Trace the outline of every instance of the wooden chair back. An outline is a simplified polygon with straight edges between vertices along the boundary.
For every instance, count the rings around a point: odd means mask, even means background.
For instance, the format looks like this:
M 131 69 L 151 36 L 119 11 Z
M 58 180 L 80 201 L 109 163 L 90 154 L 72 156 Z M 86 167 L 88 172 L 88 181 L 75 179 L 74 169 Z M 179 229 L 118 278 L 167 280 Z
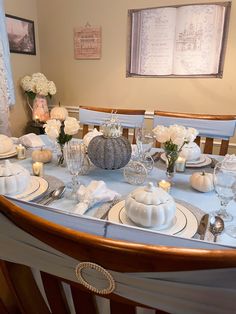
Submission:
M 214 138 L 220 141 L 219 155 L 226 155 L 228 151 L 230 137 L 234 136 L 236 124 L 236 115 L 219 115 L 197 114 L 170 112 L 156 110 L 154 113 L 154 122 L 153 127 L 155 127 L 159 124 L 160 125 L 168 126 L 173 124 L 177 124 L 182 125 L 186 127 L 191 127 L 195 128 L 199 131 L 199 135 L 195 141 L 200 147 L 201 138 L 205 138 L 205 142 L 204 146 L 203 153 L 208 154 L 212 154 L 213 150 Z M 159 144 L 157 146 L 161 147 Z
M 91 262 L 102 267 L 106 270 L 124 273 L 137 272 L 177 272 L 182 271 L 230 268 L 236 267 L 236 250 L 218 250 L 196 249 L 177 247 L 170 247 L 129 242 L 111 239 L 80 232 L 52 223 L 28 212 L 8 200 L 4 197 L 0 196 L 0 218 L 4 216 L 20 229 L 30 235 L 69 257 L 81 262 Z M 93 292 L 83 285 L 67 279 L 62 276 L 56 276 L 41 270 L 41 276 L 48 302 L 51 309 L 51 313 L 39 291 L 31 271 L 29 267 L 19 264 L 17 260 L 14 263 L 6 261 L 2 262 L 5 275 L 9 285 L 18 301 L 19 306 L 22 313 L 30 314 L 35 313 L 46 314 L 50 313 L 61 314 L 69 314 L 67 305 L 62 287 L 62 281 L 70 285 L 76 313 L 91 314 L 97 313 L 94 297 L 97 293 Z M 125 297 L 121 297 L 115 291 L 102 296 L 110 300 L 111 314 L 135 314 L 135 306 L 142 306 L 142 302 L 134 302 Z M 155 313 L 165 313 L 157 308 Z M 177 285 L 176 294 L 179 289 Z M 147 304 L 143 307 L 148 307 Z
M 106 108 L 86 106 L 80 106 L 79 111 L 79 118 L 80 122 L 83 126 L 82 136 L 89 132 L 89 125 L 93 125 L 95 127 L 99 130 L 100 126 L 109 118 L 111 117 L 111 113 L 116 113 L 117 116 L 123 128 L 123 136 L 129 139 L 129 130 L 132 129 L 132 138 L 131 142 L 135 144 L 135 135 L 134 131 L 135 127 L 142 126 L 144 120 L 145 110 L 128 109 Z

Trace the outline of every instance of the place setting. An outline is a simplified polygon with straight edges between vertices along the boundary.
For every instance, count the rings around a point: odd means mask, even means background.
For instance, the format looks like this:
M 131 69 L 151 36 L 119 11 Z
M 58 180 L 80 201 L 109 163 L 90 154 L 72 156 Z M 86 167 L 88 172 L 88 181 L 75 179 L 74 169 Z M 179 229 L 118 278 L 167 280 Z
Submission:
M 43 195 L 48 189 L 49 184 L 43 177 L 39 176 L 31 175 L 29 171 L 25 168 L 19 164 L 10 162 L 11 161 L 6 159 L 4 163 L 0 165 L 0 194 L 17 199 L 25 201 L 32 201 Z
M 141 187 L 136 189 L 127 196 L 126 199 L 119 202 L 110 209 L 107 215 L 107 220 L 111 222 L 123 224 L 136 228 L 143 228 L 151 232 L 156 232 L 171 235 L 177 235 L 183 237 L 190 238 L 194 236 L 197 231 L 198 225 L 198 220 L 191 210 L 189 210 L 185 204 L 182 204 L 175 201 L 172 196 L 161 188 L 154 186 L 150 181 L 145 187 Z

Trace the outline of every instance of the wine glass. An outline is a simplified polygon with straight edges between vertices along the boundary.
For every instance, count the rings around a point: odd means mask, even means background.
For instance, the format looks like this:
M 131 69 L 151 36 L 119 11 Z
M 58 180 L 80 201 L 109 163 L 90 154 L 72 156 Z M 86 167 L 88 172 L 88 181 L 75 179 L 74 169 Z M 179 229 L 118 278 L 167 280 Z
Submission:
M 65 144 L 64 151 L 67 167 L 70 172 L 72 175 L 71 189 L 72 189 L 71 193 L 67 196 L 68 198 L 73 200 L 77 200 L 77 192 L 79 185 L 78 179 L 78 175 L 80 174 L 83 164 L 84 160 L 84 153 L 83 144 L 81 144 L 78 140 L 74 139 L 71 140 Z
M 153 159 L 150 154 L 150 151 L 153 146 L 154 142 L 154 136 L 151 130 L 149 130 L 144 127 L 137 127 L 135 130 L 135 135 L 137 147 L 137 158 L 146 168 L 149 173 L 152 170 L 154 163 Z
M 236 195 L 236 170 L 233 166 L 231 162 L 226 160 L 226 161 L 222 160 L 224 161 L 217 163 L 214 169 L 213 178 L 214 188 L 217 195 L 220 201 L 220 208 L 218 211 L 214 212 L 214 214 L 219 216 L 226 222 L 232 221 L 233 217 L 231 214 L 226 211 L 226 209 L 230 201 L 234 199 Z

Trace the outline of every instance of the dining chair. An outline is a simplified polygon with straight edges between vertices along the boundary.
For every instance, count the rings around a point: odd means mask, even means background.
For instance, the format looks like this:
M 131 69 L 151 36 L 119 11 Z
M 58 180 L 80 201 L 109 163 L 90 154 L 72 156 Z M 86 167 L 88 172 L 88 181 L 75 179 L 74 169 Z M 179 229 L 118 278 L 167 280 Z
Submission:
M 154 113 L 154 117 L 153 126 L 154 128 L 158 125 L 168 126 L 173 124 L 177 124 L 182 125 L 186 127 L 191 127 L 195 128 L 199 131 L 199 135 L 195 141 L 200 147 L 201 138 L 205 138 L 205 142 L 203 152 L 206 154 L 212 154 L 213 152 L 214 138 L 220 141 L 219 155 L 226 155 L 228 151 L 229 143 L 230 138 L 234 136 L 236 125 L 236 115 L 221 115 L 199 114 L 172 112 L 163 111 L 155 110 Z
M 89 132 L 89 125 L 92 125 L 98 129 L 105 121 L 111 117 L 111 113 L 115 112 L 123 128 L 123 134 L 127 139 L 129 136 L 129 131 L 131 128 L 134 132 L 135 127 L 140 127 L 143 125 L 144 121 L 145 110 L 128 109 L 106 108 L 97 107 L 83 106 L 79 106 L 79 118 L 80 122 L 83 126 L 83 131 L 82 136 Z M 135 143 L 135 133 L 133 132 L 132 139 L 132 143 Z
M 1 224 L 0 235 L 0 257 L 3 261 L 5 277 L 17 300 L 22 313 L 30 314 L 34 313 L 45 314 L 53 313 L 58 314 L 73 313 L 67 308 L 73 306 L 75 313 L 92 314 L 98 313 L 95 296 L 101 296 L 110 301 L 110 314 L 134 314 L 137 306 L 145 308 L 155 309 L 155 313 L 199 314 L 206 313 L 210 314 L 235 313 L 236 309 L 235 299 L 236 295 L 236 250 L 230 249 L 197 249 L 197 248 L 151 245 L 107 238 L 75 230 L 53 223 L 27 211 L 0 195 L 0 220 Z M 65 296 L 65 287 L 67 292 L 67 300 Z

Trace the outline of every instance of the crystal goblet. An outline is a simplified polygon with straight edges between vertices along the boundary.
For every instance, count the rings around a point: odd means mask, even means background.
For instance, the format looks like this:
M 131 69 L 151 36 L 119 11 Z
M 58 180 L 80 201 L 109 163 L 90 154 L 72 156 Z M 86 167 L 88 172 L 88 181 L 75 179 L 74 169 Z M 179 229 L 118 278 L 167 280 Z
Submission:
M 150 172 L 153 168 L 154 163 L 153 159 L 150 154 L 150 151 L 153 146 L 154 142 L 154 136 L 151 130 L 149 130 L 143 127 L 139 127 L 135 129 L 135 135 L 137 147 L 137 156 L 135 156 L 135 159 L 139 161 L 144 165 L 148 172 Z
M 75 139 L 76 140 L 72 140 L 66 143 L 64 148 L 64 152 L 67 166 L 68 169 L 72 175 L 72 180 L 71 189 L 72 189 L 71 193 L 67 196 L 68 198 L 73 200 L 77 200 L 77 192 L 79 185 L 78 179 L 78 175 L 80 174 L 83 164 L 84 160 L 84 150 L 83 146 L 79 141 Z
M 224 161 L 222 162 L 217 163 L 214 169 L 213 178 L 214 188 L 217 195 L 220 201 L 220 208 L 219 210 L 214 212 L 214 214 L 219 216 L 226 222 L 232 221 L 233 217 L 230 213 L 228 213 L 226 209 L 230 201 L 231 201 L 235 198 L 236 192 L 235 193 L 236 187 L 236 169 L 232 168 L 230 162 Z

